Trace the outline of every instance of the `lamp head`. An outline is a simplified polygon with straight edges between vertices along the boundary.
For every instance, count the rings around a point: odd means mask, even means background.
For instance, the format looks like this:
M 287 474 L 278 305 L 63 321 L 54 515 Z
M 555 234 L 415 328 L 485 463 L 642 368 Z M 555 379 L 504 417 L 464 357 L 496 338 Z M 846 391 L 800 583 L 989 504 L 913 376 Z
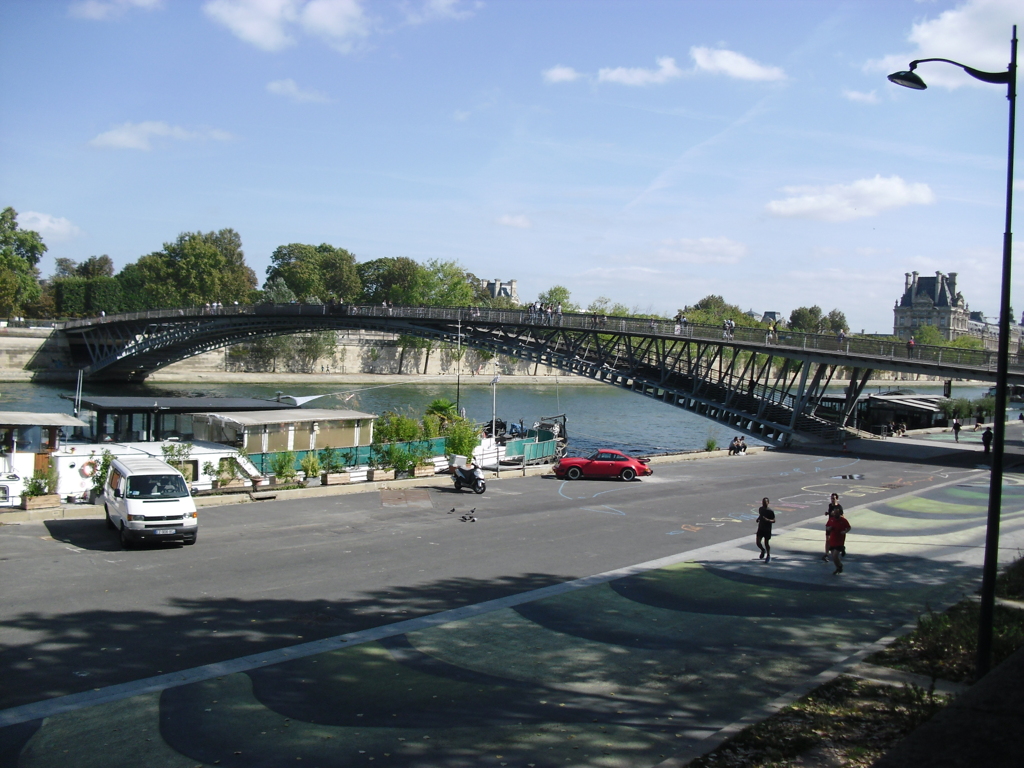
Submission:
M 901 86 L 917 90 L 923 90 L 927 88 L 925 82 L 912 70 L 907 71 L 901 71 L 890 74 L 888 78 L 890 81 Z

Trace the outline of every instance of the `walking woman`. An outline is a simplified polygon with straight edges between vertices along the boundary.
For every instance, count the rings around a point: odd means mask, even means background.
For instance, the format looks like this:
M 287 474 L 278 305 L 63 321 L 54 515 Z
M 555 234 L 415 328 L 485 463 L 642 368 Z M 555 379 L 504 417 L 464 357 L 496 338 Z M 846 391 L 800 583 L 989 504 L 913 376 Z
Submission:
M 828 527 L 836 508 L 842 510 L 839 500 L 839 495 L 832 492 L 826 515 L 825 550 L 822 559 L 824 561 L 829 559 L 829 544 Z M 845 549 L 843 553 L 845 556 Z
M 834 575 L 842 574 L 843 566 L 841 559 L 841 554 L 844 548 L 846 535 L 851 528 L 850 524 L 844 516 L 842 507 L 837 505 L 826 528 L 828 536 L 829 551 L 835 566 Z

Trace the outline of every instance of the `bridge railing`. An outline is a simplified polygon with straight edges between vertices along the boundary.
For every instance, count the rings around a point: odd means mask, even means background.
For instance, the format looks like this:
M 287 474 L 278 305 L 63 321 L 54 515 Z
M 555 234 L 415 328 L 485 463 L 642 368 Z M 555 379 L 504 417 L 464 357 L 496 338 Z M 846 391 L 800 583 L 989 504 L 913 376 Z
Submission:
M 851 365 L 857 365 L 857 355 L 873 359 L 884 358 L 995 371 L 997 355 L 994 351 L 920 345 L 912 347 L 897 341 L 867 337 L 847 337 L 782 330 L 772 333 L 763 328 L 743 327 L 728 330 L 723 327 L 646 318 L 636 318 L 576 313 L 557 313 L 533 312 L 528 308 L 514 309 L 419 307 L 392 307 L 372 305 L 325 304 L 276 304 L 210 306 L 125 313 L 105 317 L 66 321 L 56 326 L 66 330 L 114 322 L 229 316 L 306 317 L 345 316 L 459 322 L 498 325 L 530 325 L 540 328 L 559 328 L 641 336 L 739 343 L 762 347 L 762 352 L 770 352 L 770 348 L 778 348 L 780 352 L 797 350 L 821 352 L 851 357 Z M 1011 354 L 1010 369 L 1024 370 L 1024 361 L 1019 354 Z

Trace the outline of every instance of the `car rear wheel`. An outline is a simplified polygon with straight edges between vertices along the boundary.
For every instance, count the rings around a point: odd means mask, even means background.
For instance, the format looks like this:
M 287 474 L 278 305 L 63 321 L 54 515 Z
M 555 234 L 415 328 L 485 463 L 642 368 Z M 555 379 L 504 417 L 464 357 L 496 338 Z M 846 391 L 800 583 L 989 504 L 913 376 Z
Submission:
M 622 470 L 620 474 L 621 479 L 628 482 L 634 480 L 636 476 L 636 472 L 631 468 L 626 467 Z
M 568 480 L 579 480 L 582 476 L 582 470 L 578 467 L 574 466 L 567 469 L 566 476 Z

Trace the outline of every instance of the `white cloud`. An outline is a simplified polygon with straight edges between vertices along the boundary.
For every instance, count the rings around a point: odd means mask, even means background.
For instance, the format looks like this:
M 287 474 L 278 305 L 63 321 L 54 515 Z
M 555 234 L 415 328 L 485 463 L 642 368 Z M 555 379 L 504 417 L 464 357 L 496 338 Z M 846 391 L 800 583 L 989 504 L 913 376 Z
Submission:
M 269 93 L 280 96 L 286 97 L 298 103 L 310 102 L 325 103 L 330 102 L 330 98 L 323 93 L 313 90 L 304 90 L 291 78 L 272 81 L 267 84 L 266 89 Z
M 561 65 L 557 65 L 541 73 L 545 81 L 552 83 L 571 82 L 579 79 L 582 75 L 571 67 Z
M 471 111 L 467 110 L 456 110 L 453 114 L 453 119 L 460 122 L 467 120 L 471 115 Z
M 138 8 L 146 10 L 153 10 L 162 7 L 162 0 L 81 0 L 70 5 L 68 10 L 70 15 L 74 17 L 95 20 L 103 20 L 119 16 L 134 8 Z
M 673 57 L 662 57 L 657 59 L 658 70 L 619 67 L 615 68 L 603 68 L 598 71 L 598 82 L 611 82 L 631 86 L 643 86 L 655 84 L 661 84 L 682 76 L 683 72 L 677 66 Z
M 968 0 L 957 7 L 943 12 L 936 18 L 914 24 L 907 40 L 915 46 L 910 52 L 888 55 L 880 59 L 870 61 L 864 66 L 867 71 L 891 72 L 906 69 L 911 60 L 936 57 L 951 59 L 981 70 L 1005 72 L 1010 58 L 1009 42 L 1012 25 L 1021 22 L 1021 0 Z M 968 76 L 957 67 L 945 63 L 937 62 L 923 65 L 917 70 L 927 84 L 954 88 L 964 85 L 987 85 Z
M 877 174 L 874 178 L 858 180 L 848 185 L 834 185 L 822 187 L 800 186 L 782 188 L 790 196 L 782 200 L 771 201 L 767 206 L 767 210 L 774 215 L 788 217 L 801 217 L 833 222 L 838 222 L 876 215 L 886 210 L 913 204 L 931 204 L 935 198 L 930 188 L 924 183 L 909 184 L 897 176 L 884 178 Z
M 655 253 L 658 260 L 680 264 L 734 264 L 746 255 L 748 250 L 745 244 L 722 237 L 706 237 L 695 239 L 681 239 L 664 241 Z
M 204 12 L 213 20 L 225 26 L 239 38 L 267 51 L 278 51 L 296 43 L 294 32 L 299 31 L 326 40 L 332 47 L 343 52 L 350 51 L 357 40 L 368 35 L 368 21 L 364 14 L 360 0 L 210 0 L 203 7 Z
M 872 104 L 877 104 L 879 100 L 875 90 L 866 93 L 855 91 L 848 89 L 843 89 L 843 96 L 848 100 L 859 103 Z
M 476 8 L 480 7 L 482 3 L 474 3 L 472 9 L 465 7 L 461 0 L 425 0 L 415 9 L 407 5 L 406 16 L 407 22 L 411 24 L 420 24 L 439 19 L 463 19 L 468 18 L 474 14 Z
M 36 231 L 46 240 L 52 242 L 59 242 L 71 240 L 81 235 L 82 231 L 68 219 L 34 211 L 25 211 L 18 214 L 18 223 L 21 228 Z
M 786 76 L 784 71 L 778 67 L 763 65 L 739 53 L 724 49 L 713 49 L 702 47 L 694 47 L 689 50 L 698 70 L 722 74 L 739 79 L 761 81 L 773 81 L 784 80 Z
M 161 121 L 148 121 L 140 123 L 125 123 L 98 135 L 90 141 L 91 145 L 102 148 L 133 149 L 148 151 L 152 148 L 151 138 L 165 138 L 184 141 L 208 139 L 215 140 L 226 140 L 232 137 L 226 132 L 214 129 L 208 129 L 200 131 L 190 131 L 178 126 L 173 126 Z
M 503 226 L 524 229 L 530 228 L 532 224 L 528 218 L 524 215 L 511 215 L 507 214 L 501 216 L 497 219 L 497 223 Z

